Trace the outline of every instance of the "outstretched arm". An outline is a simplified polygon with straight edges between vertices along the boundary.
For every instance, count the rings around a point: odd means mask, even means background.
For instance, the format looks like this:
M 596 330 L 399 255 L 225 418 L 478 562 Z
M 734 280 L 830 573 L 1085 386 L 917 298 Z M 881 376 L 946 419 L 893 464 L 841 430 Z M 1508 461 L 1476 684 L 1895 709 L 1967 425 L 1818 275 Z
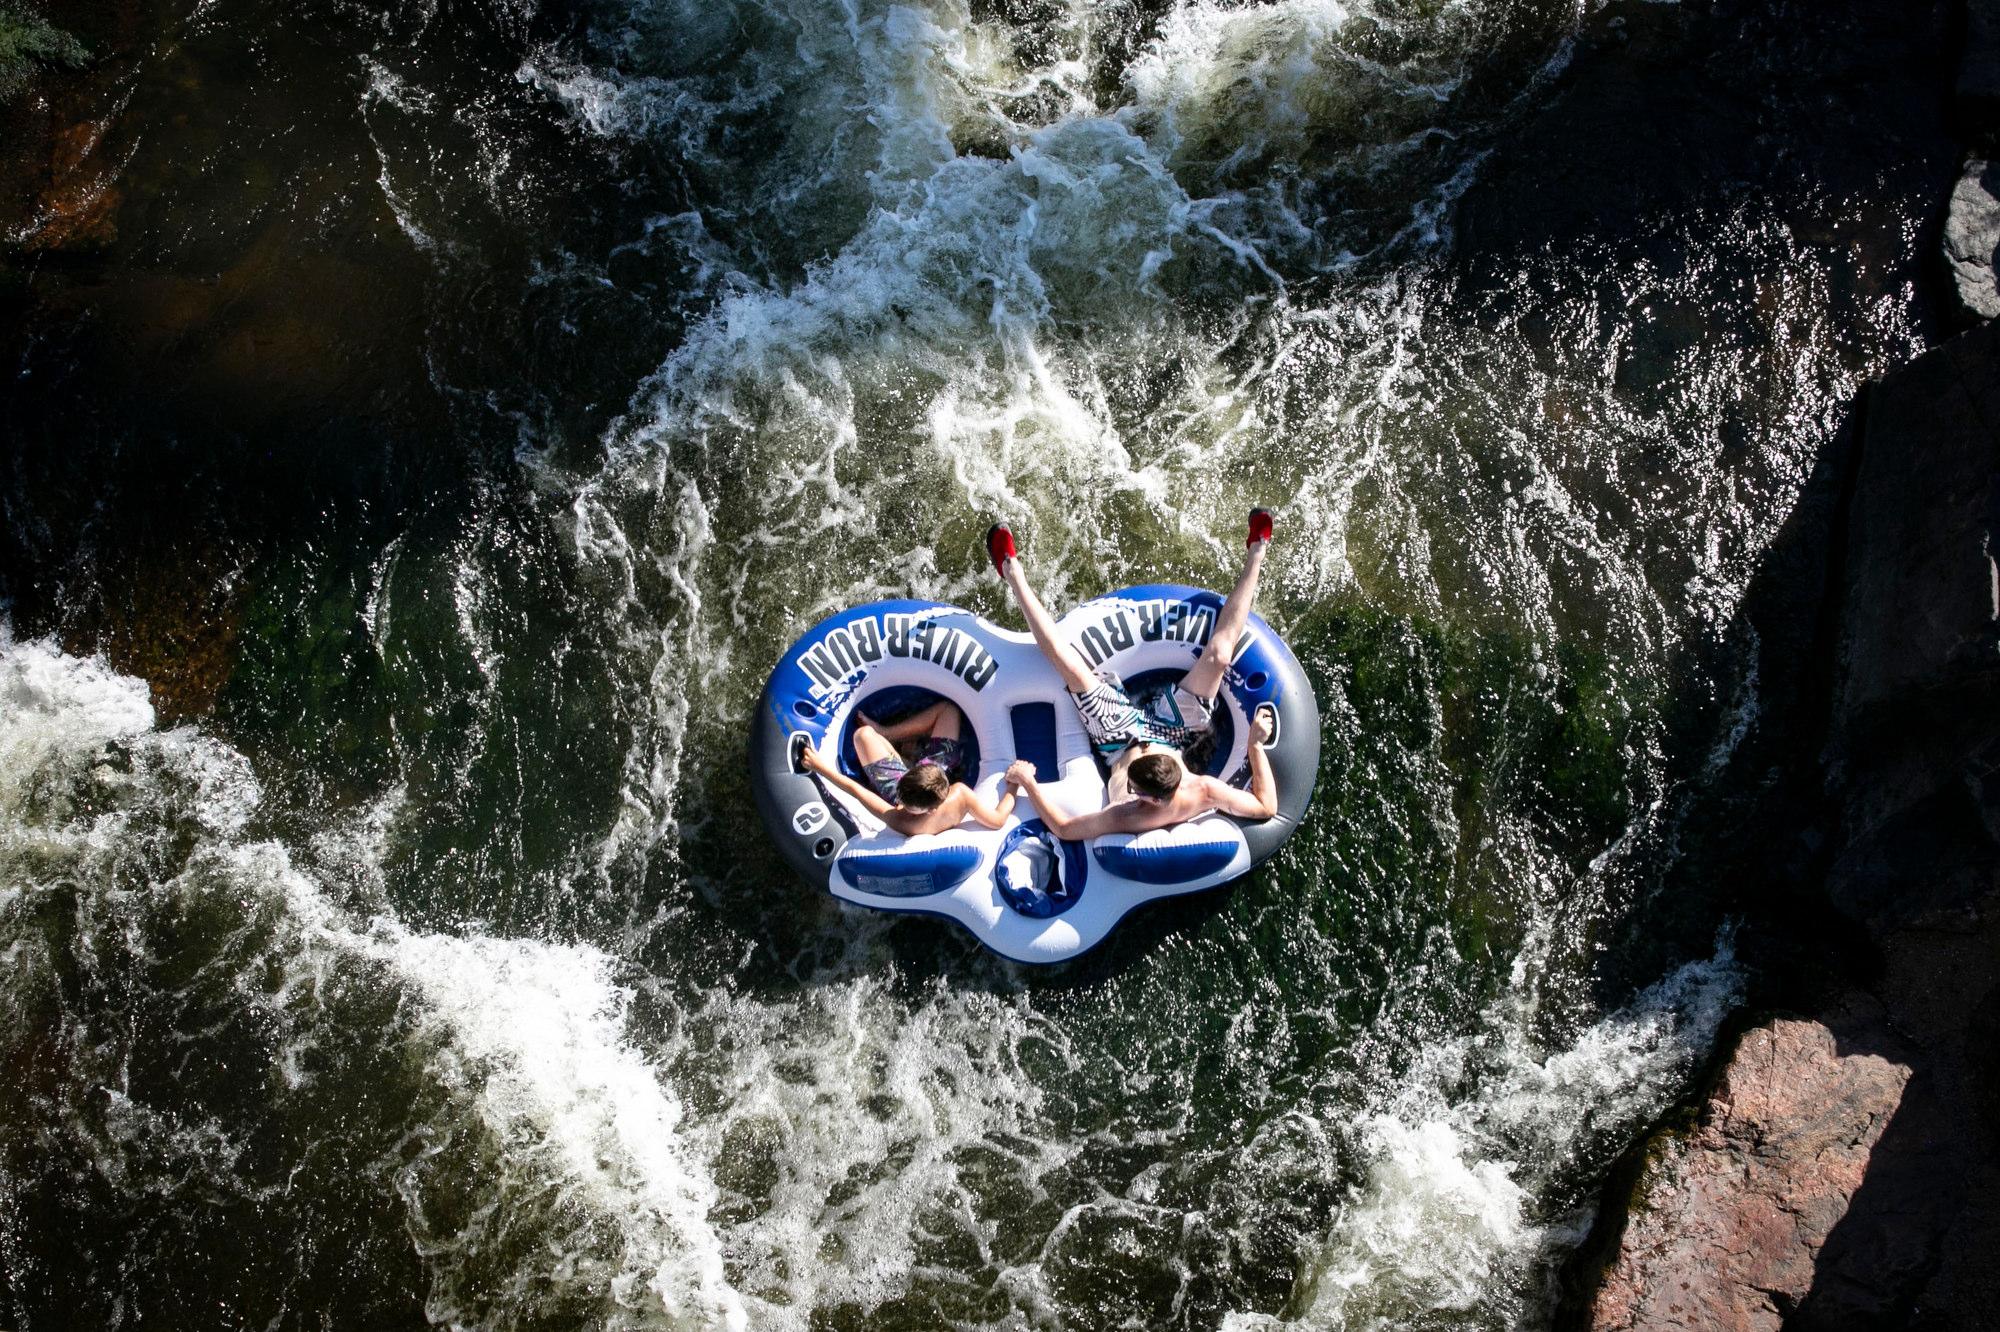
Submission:
M 801 752 L 801 761 L 807 769 L 817 774 L 862 805 L 868 812 L 878 818 L 886 819 L 893 807 L 872 789 L 852 779 L 818 754 L 812 746 L 806 745 Z
M 962 787 L 966 811 L 977 821 L 987 828 L 996 829 L 1002 827 L 1015 806 L 1016 798 L 1013 787 L 1007 786 L 996 803 L 989 805 L 969 787 Z
M 1026 793 L 1043 822 L 1057 838 L 1067 841 L 1084 841 L 1107 833 L 1128 831 L 1125 806 L 1117 806 L 1081 816 L 1071 816 L 1054 807 L 1047 799 L 1034 775 L 1032 765 L 1018 761 L 1008 769 L 1008 780 L 1016 784 Z

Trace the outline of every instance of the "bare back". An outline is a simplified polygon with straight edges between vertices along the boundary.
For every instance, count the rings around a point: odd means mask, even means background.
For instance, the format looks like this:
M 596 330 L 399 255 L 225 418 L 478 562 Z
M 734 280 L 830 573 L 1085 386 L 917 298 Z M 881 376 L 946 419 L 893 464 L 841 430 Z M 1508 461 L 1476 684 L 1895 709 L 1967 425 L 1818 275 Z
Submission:
M 882 815 L 883 822 L 892 830 L 905 836 L 927 835 L 949 830 L 963 821 L 968 813 L 966 799 L 971 793 L 963 783 L 953 783 L 942 801 L 933 809 L 921 811 L 898 805 Z
M 890 829 L 905 836 L 919 836 L 947 831 L 968 820 L 990 829 L 1002 828 L 1014 805 L 1014 791 L 1006 790 L 997 804 L 989 804 L 963 783 L 953 782 L 945 797 L 935 809 L 924 811 L 911 810 L 900 806 L 891 807 L 879 816 Z
M 1114 825 L 1108 831 L 1135 833 L 1167 827 L 1194 819 L 1223 807 L 1226 802 L 1224 793 L 1232 789 L 1212 778 L 1190 774 L 1180 785 L 1171 798 L 1165 801 L 1149 801 L 1129 796 L 1105 810 Z

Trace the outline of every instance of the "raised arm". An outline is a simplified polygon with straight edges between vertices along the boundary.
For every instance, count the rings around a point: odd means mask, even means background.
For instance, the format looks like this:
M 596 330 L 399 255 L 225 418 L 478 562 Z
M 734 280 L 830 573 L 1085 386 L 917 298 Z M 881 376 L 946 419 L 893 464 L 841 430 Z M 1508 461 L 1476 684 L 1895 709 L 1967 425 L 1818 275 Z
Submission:
M 872 789 L 852 779 L 818 754 L 813 747 L 807 745 L 801 751 L 800 760 L 807 769 L 816 773 L 861 804 L 869 813 L 880 819 L 886 819 L 893 807 Z

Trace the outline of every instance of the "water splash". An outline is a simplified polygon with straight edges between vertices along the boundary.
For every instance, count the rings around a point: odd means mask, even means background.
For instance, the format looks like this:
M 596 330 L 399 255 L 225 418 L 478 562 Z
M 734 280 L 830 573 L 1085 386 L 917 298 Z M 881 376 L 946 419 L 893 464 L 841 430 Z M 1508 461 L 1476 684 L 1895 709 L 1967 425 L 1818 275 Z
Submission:
M 0 900 L 12 1058 L 46 1061 L 45 1074 L 12 1089 L 4 1149 L 11 1196 L 50 1166 L 49 1134 L 84 1172 L 124 1194 L 211 1195 L 224 1215 L 246 1206 L 336 1208 L 341 1201 L 313 1158 L 340 1146 L 340 1134 L 278 1145 L 269 1128 L 347 1090 L 366 1136 L 365 1189 L 397 1200 L 424 1270 L 432 1318 L 501 1327 L 536 1325 L 555 1310 L 584 1309 L 599 1327 L 746 1327 L 709 1215 L 715 1187 L 685 1143 L 680 1099 L 628 1037 L 630 993 L 615 984 L 613 960 L 588 948 L 526 940 L 428 935 L 334 904 L 342 886 L 314 880 L 280 845 L 248 835 L 261 796 L 241 757 L 193 730 L 154 731 L 144 683 L 37 642 L 17 642 L 0 623 L 1 864 L 8 887 Z M 386 1123 L 365 1122 L 373 1107 L 351 1084 L 407 1060 L 419 1071 L 412 1098 Z M 141 1239 L 133 1263 L 184 1262 L 214 1274 L 215 1254 L 183 1251 L 172 1234 Z M 116 1295 L 143 1310 L 148 1297 L 130 1288 Z M 368 861 L 366 830 L 347 855 Z M 154 1047 L 183 1052 L 161 1067 Z

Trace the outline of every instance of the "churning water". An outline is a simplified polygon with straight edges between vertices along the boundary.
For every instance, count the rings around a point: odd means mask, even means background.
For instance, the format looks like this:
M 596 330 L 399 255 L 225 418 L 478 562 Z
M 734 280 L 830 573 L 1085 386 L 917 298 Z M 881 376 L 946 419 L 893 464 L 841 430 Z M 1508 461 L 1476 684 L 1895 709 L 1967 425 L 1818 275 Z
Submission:
M 963 4 L 820 0 L 605 0 L 586 9 L 208 0 L 168 11 L 123 88 L 130 133 L 118 242 L 93 265 L 29 272 L 11 402 L 22 440 L 4 488 L 11 620 L 0 634 L 0 1283 L 14 1327 L 1384 1328 L 1541 1326 L 1606 1165 L 1679 1090 L 1743 988 L 1723 922 L 1663 899 L 1690 787 L 1713 778 L 1758 713 L 1733 623 L 1747 586 L 1857 386 L 1926 338 L 1913 278 L 1939 152 L 1894 108 L 1921 72 L 1865 21 L 1809 10 L 1475 0 Z M 859 914 L 788 878 L 762 843 L 742 768 L 745 721 L 775 655 L 820 614 L 877 595 L 931 596 L 1009 617 L 977 538 L 1007 515 L 1052 603 L 1155 577 L 1223 585 L 1254 502 L 1281 514 L 1263 601 L 1321 691 L 1326 755 L 1312 817 L 1275 865 L 1225 892 L 1142 912 L 1094 958 L 1048 974 L 1009 967 L 943 923 Z M 87 642 L 123 606 L 161 563 L 229 623 L 232 672 L 213 715 L 176 725 Z M 1634 938 L 1658 925 L 1707 944 L 1633 979 Z

